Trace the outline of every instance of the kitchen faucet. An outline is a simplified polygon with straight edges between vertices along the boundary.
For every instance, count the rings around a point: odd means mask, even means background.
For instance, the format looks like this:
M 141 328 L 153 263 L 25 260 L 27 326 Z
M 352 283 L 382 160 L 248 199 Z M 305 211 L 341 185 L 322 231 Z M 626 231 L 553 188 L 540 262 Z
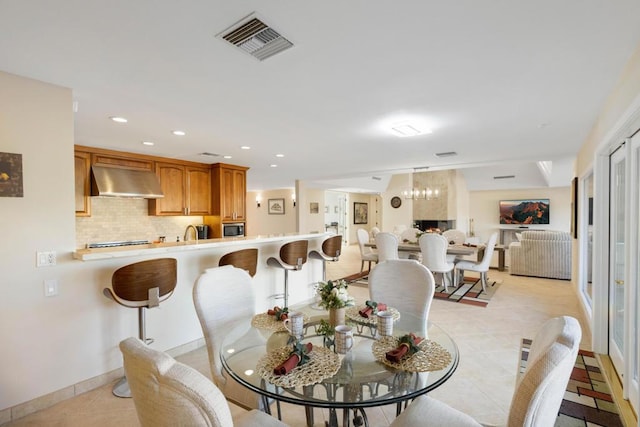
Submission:
M 189 224 L 186 228 L 183 240 L 184 241 L 186 242 L 188 239 L 189 230 L 192 229 L 193 229 L 195 240 L 197 243 L 198 239 L 198 235 L 196 227 L 193 225 Z

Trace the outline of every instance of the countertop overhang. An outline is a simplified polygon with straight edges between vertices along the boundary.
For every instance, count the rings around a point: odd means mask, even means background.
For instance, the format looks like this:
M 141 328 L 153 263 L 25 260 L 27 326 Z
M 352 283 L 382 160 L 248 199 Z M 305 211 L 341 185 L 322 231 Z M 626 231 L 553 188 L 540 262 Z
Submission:
M 85 261 L 101 260 L 125 257 L 140 256 L 144 256 L 154 254 L 162 254 L 175 252 L 192 251 L 211 249 L 226 247 L 264 244 L 301 239 L 314 239 L 323 238 L 333 235 L 333 233 L 310 233 L 306 234 L 298 233 L 288 233 L 284 234 L 264 235 L 242 237 L 209 239 L 196 241 L 176 242 L 154 243 L 142 245 L 88 249 L 78 249 L 73 254 L 74 259 Z

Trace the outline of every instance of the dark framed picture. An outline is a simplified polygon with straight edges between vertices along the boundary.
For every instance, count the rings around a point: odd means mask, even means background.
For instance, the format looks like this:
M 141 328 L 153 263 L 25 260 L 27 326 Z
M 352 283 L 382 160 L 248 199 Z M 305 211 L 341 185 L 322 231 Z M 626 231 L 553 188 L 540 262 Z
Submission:
M 280 198 L 276 199 L 268 199 L 268 214 L 285 214 L 285 209 L 284 198 Z
M 354 224 L 368 224 L 368 203 L 354 202 Z
M 23 197 L 23 183 L 22 160 L 22 155 L 2 152 L 0 155 L 0 197 Z
M 310 202 L 310 214 L 318 214 L 319 212 L 319 203 L 317 202 Z

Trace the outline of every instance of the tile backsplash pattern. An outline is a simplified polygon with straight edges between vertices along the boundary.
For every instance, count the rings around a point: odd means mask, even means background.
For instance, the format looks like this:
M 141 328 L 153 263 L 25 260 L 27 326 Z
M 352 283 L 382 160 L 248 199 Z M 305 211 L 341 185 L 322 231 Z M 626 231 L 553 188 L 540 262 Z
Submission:
M 177 236 L 182 242 L 186 227 L 190 224 L 197 225 L 203 223 L 203 216 L 148 216 L 148 201 L 143 199 L 108 197 L 91 197 L 91 217 L 76 217 L 76 248 L 84 248 L 87 243 L 133 240 L 142 240 L 157 241 L 160 236 L 166 236 L 166 242 L 176 241 Z

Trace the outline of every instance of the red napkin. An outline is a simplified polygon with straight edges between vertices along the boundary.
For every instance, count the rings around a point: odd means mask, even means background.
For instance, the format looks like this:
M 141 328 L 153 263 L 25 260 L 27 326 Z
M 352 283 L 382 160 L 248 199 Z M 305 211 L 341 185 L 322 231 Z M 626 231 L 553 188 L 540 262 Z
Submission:
M 285 375 L 297 366 L 300 360 L 300 355 L 294 353 L 289 356 L 289 358 L 279 365 L 274 368 L 274 375 Z M 306 343 L 306 353 L 311 352 L 313 346 L 312 343 Z
M 372 314 L 373 314 L 373 308 L 369 306 L 366 306 L 366 307 L 360 310 L 359 309 L 359 313 L 362 317 L 367 318 Z M 382 311 L 387 309 L 387 305 L 383 303 L 378 303 L 376 309 L 377 307 L 377 311 Z
M 402 358 L 406 355 L 410 348 L 408 344 L 402 343 L 395 349 L 391 350 L 386 353 L 386 359 L 394 363 L 399 363 Z M 418 345 L 424 338 L 415 336 L 414 334 L 410 334 L 413 340 L 414 345 Z

